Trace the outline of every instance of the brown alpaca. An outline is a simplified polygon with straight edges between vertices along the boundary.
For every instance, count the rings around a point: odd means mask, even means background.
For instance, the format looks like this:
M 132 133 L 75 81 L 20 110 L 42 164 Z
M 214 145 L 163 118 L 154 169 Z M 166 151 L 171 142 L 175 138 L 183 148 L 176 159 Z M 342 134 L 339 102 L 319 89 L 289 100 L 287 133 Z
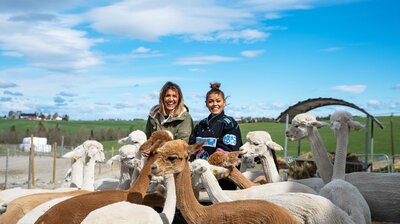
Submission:
M 173 140 L 165 144 L 158 150 L 160 155 L 152 166 L 152 172 L 156 175 L 161 175 L 174 174 L 175 180 L 177 200 L 178 205 L 185 219 L 189 223 L 203 224 L 214 223 L 272 223 L 276 224 L 283 223 L 298 223 L 295 218 L 287 209 L 266 201 L 258 200 L 243 200 L 219 203 L 208 206 L 204 206 L 199 203 L 195 197 L 192 188 L 188 158 L 192 153 L 201 148 L 202 142 L 193 145 L 189 145 L 185 142 L 181 140 Z
M 82 194 L 88 193 L 91 191 L 81 190 L 74 191 L 65 192 L 45 193 L 41 193 L 24 196 L 16 199 L 12 201 L 7 205 L 7 209 L 5 213 L 0 216 L 0 223 L 11 224 L 17 223 L 19 219 L 20 219 L 29 212 L 36 207 L 41 204 L 56 198 L 71 196 L 81 195 Z
M 243 174 L 235 167 L 240 163 L 240 159 L 237 157 L 242 153 L 239 151 L 233 151 L 235 152 L 230 152 L 227 154 L 225 154 L 221 152 L 216 152 L 211 155 L 208 159 L 208 162 L 213 165 L 220 166 L 227 168 L 230 172 L 227 178 L 236 184 L 240 189 L 244 189 L 249 188 L 253 186 L 259 185 L 249 180 L 243 176 Z
M 143 202 L 143 198 L 146 193 L 151 177 L 151 166 L 158 156 L 155 150 L 166 142 L 172 140 L 171 135 L 165 131 L 155 131 L 150 137 L 141 147 L 140 150 L 150 152 L 149 156 L 140 174 L 133 185 L 127 190 L 115 190 L 99 191 L 81 195 L 68 199 L 55 205 L 39 218 L 35 223 L 40 224 L 66 223 L 70 224 L 77 223 L 75 224 L 81 223 L 84 218 L 92 211 L 101 207 L 114 203 L 122 201 L 128 201 L 132 203 L 140 204 Z

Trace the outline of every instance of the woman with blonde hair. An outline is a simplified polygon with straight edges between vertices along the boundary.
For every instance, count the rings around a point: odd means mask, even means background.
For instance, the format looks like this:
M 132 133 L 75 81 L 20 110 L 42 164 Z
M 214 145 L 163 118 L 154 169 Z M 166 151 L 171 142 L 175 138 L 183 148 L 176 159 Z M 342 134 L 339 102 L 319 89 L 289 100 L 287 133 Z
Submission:
M 184 104 L 183 94 L 180 87 L 175 83 L 168 81 L 164 85 L 161 89 L 159 97 L 159 104 L 152 107 L 149 114 L 146 126 L 145 132 L 148 138 L 154 131 L 161 130 L 166 130 L 170 131 L 173 135 L 175 139 L 181 139 L 188 142 L 191 133 L 193 129 L 193 121 L 188 109 Z

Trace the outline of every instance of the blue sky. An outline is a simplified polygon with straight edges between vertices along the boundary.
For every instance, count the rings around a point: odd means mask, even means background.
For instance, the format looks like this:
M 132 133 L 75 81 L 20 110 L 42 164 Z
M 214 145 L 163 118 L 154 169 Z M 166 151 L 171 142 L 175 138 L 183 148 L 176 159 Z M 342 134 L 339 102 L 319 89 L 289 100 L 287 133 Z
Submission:
M 203 100 L 211 82 L 222 82 L 221 88 L 228 97 L 227 114 L 235 117 L 246 116 L 275 118 L 288 107 L 302 100 L 319 97 L 333 97 L 356 104 L 374 115 L 400 114 L 400 13 L 400 2 L 396 0 L 247 0 L 240 1 L 182 0 L 167 1 L 153 0 L 116 1 L 110 0 L 69 1 L 47 0 L 38 1 L 18 0 L 0 0 L 0 115 L 7 115 L 10 110 L 14 111 L 68 114 L 71 119 L 123 119 L 146 118 L 150 107 L 158 103 L 158 92 L 165 81 L 174 81 L 182 87 L 185 100 L 194 119 L 197 120 L 209 115 Z M 327 115 L 338 107 L 325 107 L 314 111 L 318 115 Z

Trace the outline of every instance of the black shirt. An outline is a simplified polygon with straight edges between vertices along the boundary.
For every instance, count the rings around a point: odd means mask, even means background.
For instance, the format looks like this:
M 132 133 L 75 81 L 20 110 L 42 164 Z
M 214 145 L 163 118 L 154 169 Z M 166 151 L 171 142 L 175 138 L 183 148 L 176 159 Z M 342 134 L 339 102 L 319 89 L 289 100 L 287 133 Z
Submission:
M 206 159 L 213 153 L 217 150 L 232 151 L 238 151 L 242 145 L 241 134 L 239 126 L 237 122 L 231 117 L 224 114 L 224 110 L 221 113 L 215 116 L 210 115 L 206 118 L 200 121 L 195 127 L 191 135 L 189 140 L 189 144 L 193 144 L 199 142 L 204 142 L 203 149 L 197 153 L 196 158 Z

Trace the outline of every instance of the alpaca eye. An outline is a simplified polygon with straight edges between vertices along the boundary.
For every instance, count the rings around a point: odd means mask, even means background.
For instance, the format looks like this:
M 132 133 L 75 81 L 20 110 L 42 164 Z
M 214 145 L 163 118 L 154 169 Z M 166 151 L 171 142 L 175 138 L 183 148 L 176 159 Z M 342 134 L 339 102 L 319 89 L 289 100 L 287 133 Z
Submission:
M 169 161 L 173 162 L 179 157 L 175 156 L 168 156 L 167 158 Z

